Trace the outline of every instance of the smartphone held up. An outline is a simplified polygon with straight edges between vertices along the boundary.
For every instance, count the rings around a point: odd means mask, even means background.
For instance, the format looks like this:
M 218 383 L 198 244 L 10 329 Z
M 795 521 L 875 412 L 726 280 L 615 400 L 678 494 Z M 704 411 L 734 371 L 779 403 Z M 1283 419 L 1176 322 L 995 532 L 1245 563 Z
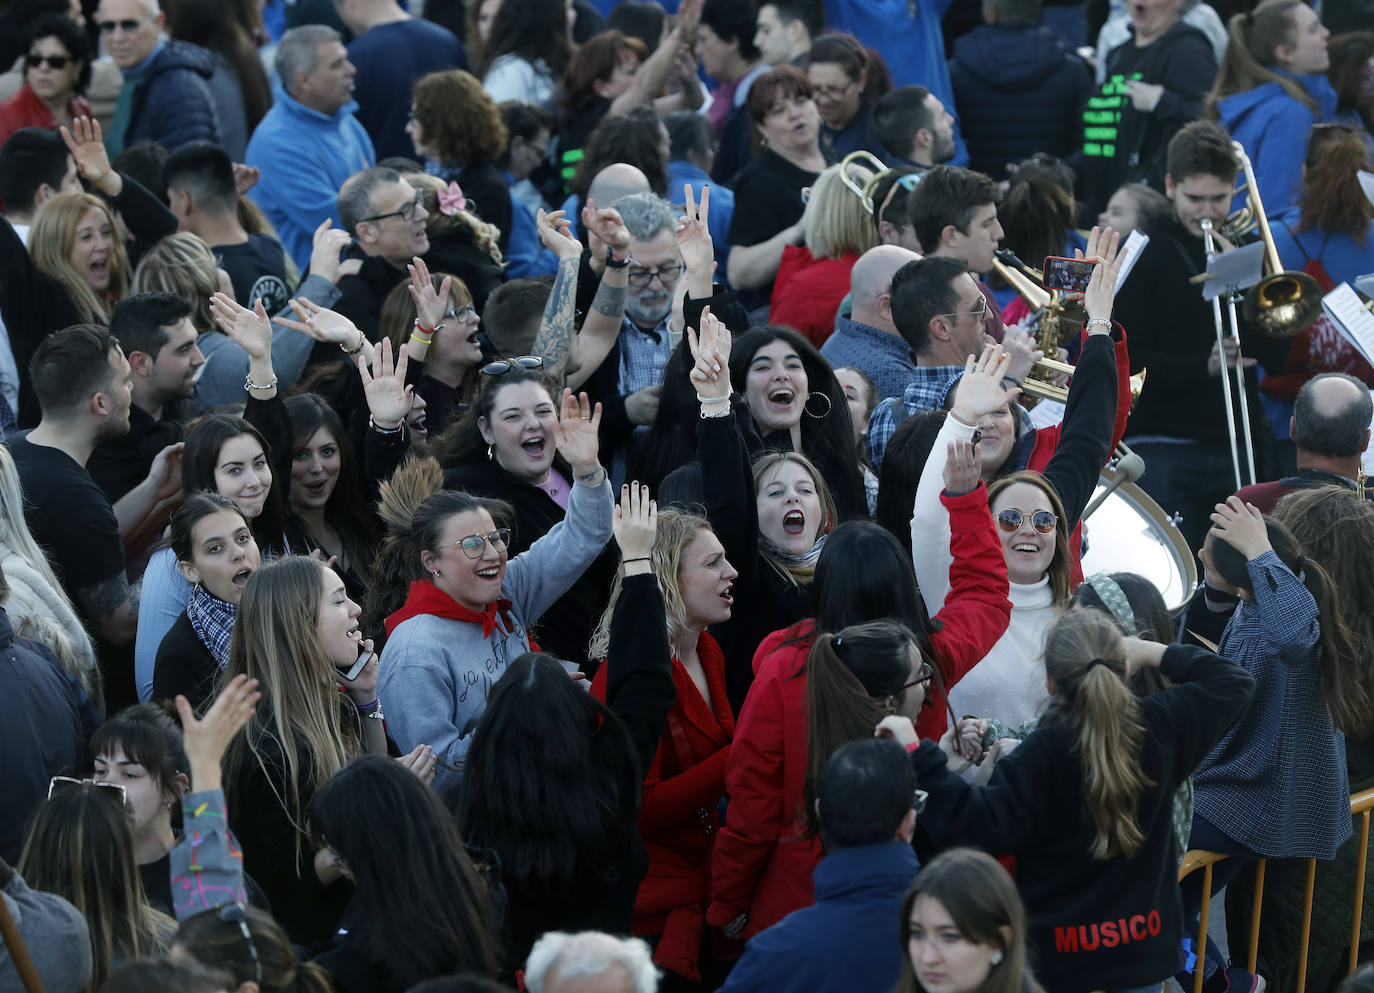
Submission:
M 1042 276 L 1043 286 L 1047 289 L 1076 293 L 1086 292 L 1094 267 L 1100 263 L 1093 261 L 1050 256 L 1045 258 Z

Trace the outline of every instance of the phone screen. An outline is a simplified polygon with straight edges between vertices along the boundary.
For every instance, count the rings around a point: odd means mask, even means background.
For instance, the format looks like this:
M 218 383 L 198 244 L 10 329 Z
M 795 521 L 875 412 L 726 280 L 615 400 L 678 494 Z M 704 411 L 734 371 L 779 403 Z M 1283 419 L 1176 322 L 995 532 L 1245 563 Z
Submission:
M 1096 262 L 1052 256 L 1045 258 L 1043 272 L 1043 284 L 1045 288 L 1081 293 L 1086 291 Z

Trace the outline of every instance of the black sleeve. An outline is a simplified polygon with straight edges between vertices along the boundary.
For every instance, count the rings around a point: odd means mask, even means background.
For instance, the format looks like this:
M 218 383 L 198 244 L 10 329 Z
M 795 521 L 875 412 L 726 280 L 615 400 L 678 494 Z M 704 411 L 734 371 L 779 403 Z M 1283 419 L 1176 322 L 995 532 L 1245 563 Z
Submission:
M 215 669 L 206 672 L 206 667 L 215 665 L 200 645 L 186 613 L 184 611 L 164 637 L 156 653 L 151 700 L 158 702 L 175 699 L 176 695 L 184 695 L 195 711 L 199 712 L 200 706 L 206 699 L 207 682 L 213 680 Z
M 120 194 L 110 200 L 111 206 L 119 212 L 127 228 L 135 238 L 130 255 L 130 265 L 135 268 L 144 254 L 163 237 L 177 232 L 179 224 L 176 217 L 160 199 L 126 174 L 120 173 L 123 184 Z
M 401 431 L 384 433 L 367 426 L 365 430 L 363 452 L 363 466 L 371 496 L 375 498 L 381 484 L 391 477 L 408 454 L 410 441 L 408 428 L 403 425 Z
M 1111 453 L 1117 403 L 1117 371 L 1113 338 L 1117 331 L 1108 334 L 1090 335 L 1083 347 L 1069 393 L 1058 446 L 1042 474 L 1054 487 L 1064 505 L 1069 531 L 1073 530 L 1095 489 L 1101 470 Z
M 294 436 L 283 399 L 278 395 L 265 400 L 249 396 L 246 403 L 243 418 L 258 431 L 268 443 L 275 486 L 280 480 L 289 486 L 294 455 Z
M 0 314 L 3 318 L 20 378 L 20 409 L 16 411 L 18 427 L 25 428 L 36 426 L 42 414 L 28 379 L 28 365 L 40 342 L 51 332 L 80 322 L 80 316 L 62 284 L 38 270 L 24 243 L 7 219 L 0 218 Z
M 712 528 L 724 547 L 728 560 L 740 572 L 736 582 L 737 590 L 753 589 L 757 583 L 760 566 L 757 505 L 751 462 L 744 438 L 737 424 L 738 414 L 733 410 L 728 415 L 712 418 L 701 418 L 697 426 L 697 457 L 701 467 L 703 499 Z
M 744 307 L 737 302 L 734 294 L 718 284 L 713 284 L 713 296 L 695 301 L 688 292 L 684 299 L 684 326 L 699 330 L 702 310 L 709 305 L 713 314 L 737 337 L 746 332 L 750 326 L 748 314 Z
M 774 210 L 772 200 L 766 188 L 767 180 L 760 168 L 756 167 L 741 174 L 736 190 L 735 208 L 726 237 L 727 245 L 751 246 L 768 240 L 786 227 L 788 222 L 782 221 Z
M 64 486 L 44 509 L 48 525 L 43 529 L 42 542 L 60 567 L 64 587 L 73 593 L 125 575 L 126 560 L 117 518 L 106 497 L 89 479 L 85 485 Z
M 634 742 L 642 773 L 648 770 L 658 747 L 665 721 L 676 701 L 676 691 L 671 672 L 671 652 L 666 633 L 667 626 L 664 602 L 653 574 L 626 577 L 612 615 L 607 662 L 606 704 L 627 727 Z

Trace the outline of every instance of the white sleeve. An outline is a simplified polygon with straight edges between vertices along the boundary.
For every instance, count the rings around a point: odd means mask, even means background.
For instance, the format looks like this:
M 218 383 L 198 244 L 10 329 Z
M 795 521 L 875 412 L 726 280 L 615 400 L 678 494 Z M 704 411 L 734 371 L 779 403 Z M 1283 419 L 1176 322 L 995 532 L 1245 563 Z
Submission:
M 951 531 L 948 512 L 939 498 L 944 489 L 943 474 L 947 460 L 947 445 L 954 440 L 971 441 L 975 428 L 947 415 L 922 472 L 915 498 L 911 523 L 911 545 L 916 578 L 930 616 L 934 616 L 943 608 L 950 589 L 949 571 L 952 564 Z

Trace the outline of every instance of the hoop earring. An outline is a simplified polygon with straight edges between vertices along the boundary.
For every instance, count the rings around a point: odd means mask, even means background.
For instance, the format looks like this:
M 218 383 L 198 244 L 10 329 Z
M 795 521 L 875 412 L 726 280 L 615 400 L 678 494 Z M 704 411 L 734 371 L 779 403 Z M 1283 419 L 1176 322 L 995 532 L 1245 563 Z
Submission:
M 816 391 L 809 394 L 803 409 L 805 414 L 815 419 L 823 419 L 829 416 L 833 408 L 832 402 L 829 396 L 825 392 Z M 812 400 L 818 397 L 823 400 L 825 405 L 825 410 L 821 413 L 813 413 L 811 409 Z

